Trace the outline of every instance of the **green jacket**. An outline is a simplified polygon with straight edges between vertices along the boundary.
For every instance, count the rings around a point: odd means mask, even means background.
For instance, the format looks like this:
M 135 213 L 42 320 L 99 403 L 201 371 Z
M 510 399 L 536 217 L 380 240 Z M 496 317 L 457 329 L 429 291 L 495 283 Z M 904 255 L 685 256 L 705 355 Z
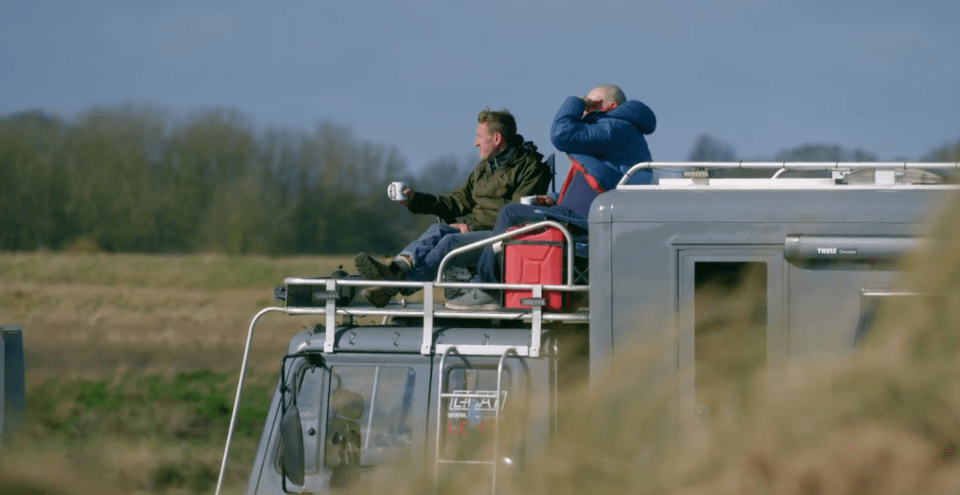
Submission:
M 466 223 L 473 230 L 492 230 L 501 207 L 518 201 L 524 196 L 546 194 L 552 176 L 549 167 L 543 163 L 543 157 L 532 142 L 525 142 L 518 134 L 515 146 L 511 146 L 493 157 L 481 161 L 461 187 L 444 196 L 415 192 L 408 205 L 409 210 L 414 213 L 423 213 L 436 215 L 448 223 Z M 492 171 L 492 166 L 496 161 L 497 167 Z

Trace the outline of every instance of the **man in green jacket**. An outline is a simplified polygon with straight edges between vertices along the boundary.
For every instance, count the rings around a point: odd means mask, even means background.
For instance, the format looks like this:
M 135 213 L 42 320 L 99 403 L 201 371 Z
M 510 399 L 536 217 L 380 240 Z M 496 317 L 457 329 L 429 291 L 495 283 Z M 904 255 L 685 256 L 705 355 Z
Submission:
M 400 201 L 413 212 L 436 215 L 446 222 L 432 225 L 420 237 L 405 248 L 387 264 L 381 263 L 366 253 L 359 253 L 355 259 L 356 268 L 364 278 L 372 280 L 399 280 L 424 281 L 436 278 L 438 265 L 445 255 L 455 248 L 489 237 L 501 208 L 507 204 L 519 202 L 521 197 L 545 194 L 552 177 L 550 170 L 532 142 L 525 142 L 517 132 L 515 119 L 509 112 L 484 110 L 478 116 L 475 144 L 479 151 L 480 162 L 462 186 L 443 197 L 404 189 L 405 201 Z M 364 296 L 376 307 L 384 307 L 400 289 L 393 287 L 371 287 L 363 291 Z M 476 265 L 481 250 L 457 256 L 457 263 L 463 265 Z

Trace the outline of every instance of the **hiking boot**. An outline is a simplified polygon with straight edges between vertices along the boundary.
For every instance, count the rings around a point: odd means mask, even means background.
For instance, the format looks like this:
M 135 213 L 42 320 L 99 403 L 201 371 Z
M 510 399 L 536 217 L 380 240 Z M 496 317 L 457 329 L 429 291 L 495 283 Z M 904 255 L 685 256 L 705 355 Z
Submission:
M 398 293 L 399 289 L 395 287 L 369 287 L 362 290 L 361 292 L 366 299 L 374 306 L 378 308 L 382 308 L 388 304 L 394 295 Z
M 367 280 L 389 280 L 393 281 L 402 279 L 404 273 L 400 267 L 394 267 L 393 263 L 388 266 L 378 261 L 368 254 L 361 252 L 355 258 L 355 265 L 359 273 Z
M 445 306 L 450 309 L 461 310 L 497 310 L 501 307 L 497 297 L 480 289 L 474 288 L 453 299 L 446 301 Z

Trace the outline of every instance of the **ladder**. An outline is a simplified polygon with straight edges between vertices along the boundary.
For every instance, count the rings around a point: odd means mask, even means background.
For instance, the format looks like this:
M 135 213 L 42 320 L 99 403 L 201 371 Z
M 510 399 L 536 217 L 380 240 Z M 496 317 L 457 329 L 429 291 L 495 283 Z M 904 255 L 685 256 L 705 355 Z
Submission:
M 474 465 L 489 466 L 491 472 L 490 477 L 490 494 L 495 493 L 497 477 L 500 421 L 504 404 L 503 397 L 503 371 L 506 358 L 510 356 L 519 357 L 517 349 L 511 347 L 503 351 L 500 357 L 497 369 L 497 384 L 496 391 L 459 391 L 445 392 L 445 364 L 447 357 L 452 354 L 461 355 L 455 346 L 450 346 L 444 352 L 440 360 L 438 370 L 438 396 L 436 414 L 436 425 L 435 450 L 436 460 L 434 470 L 435 479 L 439 479 L 441 465 Z M 491 416 L 494 421 L 494 428 L 492 446 L 492 458 L 488 460 L 465 460 L 444 458 L 441 451 L 441 437 L 444 433 L 443 408 L 444 401 L 453 399 L 467 400 L 472 405 L 472 401 L 491 400 L 494 405 L 493 411 Z

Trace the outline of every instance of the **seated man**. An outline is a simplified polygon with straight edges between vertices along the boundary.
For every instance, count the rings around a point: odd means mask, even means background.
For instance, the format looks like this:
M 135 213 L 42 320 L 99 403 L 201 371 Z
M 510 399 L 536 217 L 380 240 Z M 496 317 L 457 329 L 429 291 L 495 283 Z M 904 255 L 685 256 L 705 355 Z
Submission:
M 653 111 L 640 101 L 626 99 L 621 89 L 613 84 L 595 87 L 586 97 L 568 97 L 555 117 L 551 129 L 551 140 L 556 148 L 569 154 L 572 165 L 562 188 L 556 205 L 510 205 L 501 211 L 492 235 L 504 233 L 510 226 L 550 219 L 568 223 L 586 231 L 586 220 L 592 200 L 603 191 L 613 188 L 632 165 L 652 160 L 644 135 L 652 133 L 657 125 Z M 499 294 L 478 289 L 472 289 L 445 303 L 450 309 L 487 310 L 499 308 Z M 496 283 L 501 281 L 500 259 L 493 251 L 492 246 L 488 246 L 482 252 L 475 282 Z M 633 175 L 630 182 L 635 184 L 650 183 L 651 171 L 642 171 Z
M 483 110 L 478 117 L 475 145 L 479 150 L 481 161 L 462 186 L 443 197 L 404 189 L 404 194 L 408 199 L 402 202 L 414 213 L 426 213 L 436 215 L 450 224 L 438 223 L 433 225 L 392 259 L 388 265 L 379 262 L 366 253 L 359 253 L 354 260 L 359 273 L 368 280 L 400 280 L 421 281 L 432 280 L 443 257 L 454 248 L 489 237 L 500 209 L 507 204 L 519 201 L 521 197 L 545 193 L 552 178 L 552 173 L 533 143 L 524 141 L 522 136 L 517 133 L 515 120 L 509 112 Z M 363 295 L 375 306 L 384 307 L 399 290 L 395 287 L 372 287 L 362 290 Z M 458 257 L 459 264 L 475 265 L 480 254 L 477 252 Z M 461 223 L 452 223 L 462 216 Z

